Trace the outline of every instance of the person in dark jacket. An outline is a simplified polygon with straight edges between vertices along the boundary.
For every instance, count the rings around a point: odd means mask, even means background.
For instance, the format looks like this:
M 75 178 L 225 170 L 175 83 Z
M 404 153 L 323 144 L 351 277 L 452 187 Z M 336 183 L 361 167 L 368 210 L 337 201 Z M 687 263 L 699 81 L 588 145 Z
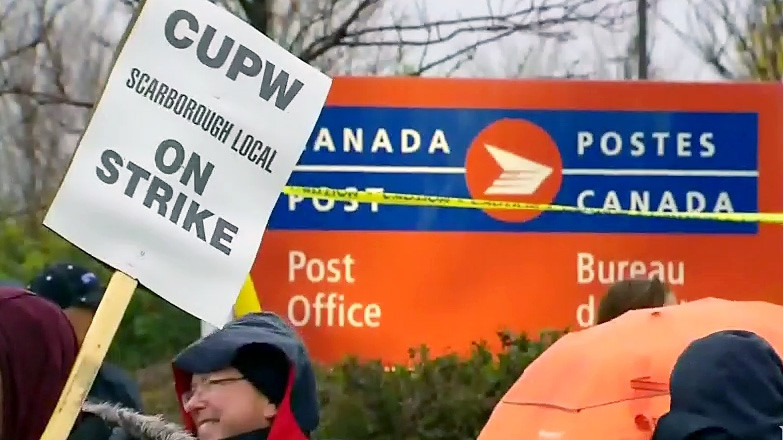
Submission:
M 57 304 L 65 313 L 73 327 L 80 345 L 81 345 L 103 295 L 103 287 L 94 273 L 76 264 L 70 263 L 57 263 L 46 267 L 28 284 L 28 290 Z M 93 401 L 115 403 L 131 409 L 142 410 L 142 403 L 138 385 L 132 377 L 118 366 L 107 361 L 102 364 L 87 398 Z
M 69 323 L 62 311 L 49 302 L 37 297 L 24 289 L 0 287 L 0 438 L 7 440 L 39 440 L 44 431 L 57 404 L 77 356 L 77 341 Z
M 186 427 L 201 440 L 307 440 L 319 424 L 319 409 L 314 371 L 305 346 L 293 329 L 275 314 L 266 312 L 248 314 L 229 323 L 183 350 L 173 361 L 175 383 Z
M 670 383 L 671 408 L 657 423 L 652 440 L 782 440 L 783 432 L 783 364 L 779 356 L 769 343 L 754 333 L 741 330 L 727 330 L 717 332 L 692 342 L 679 357 L 671 374 Z

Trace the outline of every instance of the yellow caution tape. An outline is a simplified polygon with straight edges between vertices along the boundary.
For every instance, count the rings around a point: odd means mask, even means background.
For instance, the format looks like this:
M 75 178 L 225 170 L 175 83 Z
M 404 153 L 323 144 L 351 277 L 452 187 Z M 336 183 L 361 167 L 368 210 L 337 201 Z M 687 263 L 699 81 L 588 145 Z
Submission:
M 391 205 L 492 210 L 524 210 L 581 213 L 586 214 L 620 215 L 659 218 L 705 220 L 729 222 L 739 222 L 783 224 L 783 213 L 703 213 L 681 212 L 658 212 L 606 209 L 602 208 L 583 208 L 574 206 L 474 199 L 397 193 L 356 191 L 335 189 L 326 187 L 313 187 L 287 186 L 282 190 L 285 195 L 339 201 Z
M 783 224 L 783 213 L 693 213 L 671 212 L 652 212 L 595 208 L 582 208 L 573 206 L 473 199 L 396 193 L 382 193 L 333 189 L 326 187 L 317 188 L 313 187 L 287 186 L 282 190 L 285 195 L 327 200 L 390 205 L 436 207 L 493 210 L 501 209 L 510 210 L 524 210 L 566 212 L 590 214 L 622 215 L 659 218 L 708 220 L 714 221 Z M 251 312 L 261 311 L 261 306 L 252 279 L 248 276 L 234 307 L 234 314 L 236 318 Z

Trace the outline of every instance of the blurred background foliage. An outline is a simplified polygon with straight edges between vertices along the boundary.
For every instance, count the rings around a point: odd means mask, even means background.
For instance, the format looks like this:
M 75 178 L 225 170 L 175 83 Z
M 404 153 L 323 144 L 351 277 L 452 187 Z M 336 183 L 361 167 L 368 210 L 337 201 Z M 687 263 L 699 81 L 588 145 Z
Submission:
M 199 321 L 146 290 L 140 288 L 135 293 L 108 354 L 109 359 L 131 370 L 136 370 L 163 361 L 168 361 L 179 350 L 199 337 L 200 333 L 200 325 Z M 82 264 L 96 272 L 104 283 L 108 283 L 111 273 L 107 267 L 50 231 L 42 227 L 32 228 L 27 224 L 11 219 L 0 222 L 0 249 L 4 250 L 0 255 L 0 279 L 11 279 L 26 284 L 48 263 L 60 261 L 68 261 Z

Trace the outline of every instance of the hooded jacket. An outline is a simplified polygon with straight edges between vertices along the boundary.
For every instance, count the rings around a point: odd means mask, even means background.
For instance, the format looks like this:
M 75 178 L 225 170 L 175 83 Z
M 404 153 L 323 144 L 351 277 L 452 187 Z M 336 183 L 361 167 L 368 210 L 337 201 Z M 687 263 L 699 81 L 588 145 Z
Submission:
M 17 440 L 39 440 L 55 408 L 76 358 L 78 350 L 76 337 L 67 318 L 61 310 L 50 302 L 23 289 L 0 287 L 0 403 L 0 422 L 3 438 Z
M 674 366 L 670 380 L 671 410 L 658 421 L 652 440 L 780 440 L 783 435 L 783 363 L 773 348 L 763 339 L 754 333 L 740 330 L 728 330 L 714 333 L 691 343 L 680 356 Z
M 161 417 L 141 414 L 132 409 L 124 408 L 114 404 L 106 403 L 97 403 L 85 402 L 82 407 L 81 422 L 67 440 L 96 440 L 100 439 L 119 440 L 197 440 L 194 436 L 178 425 L 164 421 Z
M 183 350 L 175 359 L 173 363 L 175 386 L 186 428 L 191 432 L 195 432 L 195 426 L 191 417 L 184 409 L 184 403 L 181 397 L 191 387 L 191 378 L 193 374 L 204 374 L 220 370 L 229 366 L 240 348 L 250 344 L 268 344 L 278 349 L 286 356 L 291 366 L 288 380 L 282 400 L 267 436 L 267 440 L 307 440 L 319 422 L 319 407 L 314 370 L 309 356 L 303 342 L 291 327 L 275 314 L 268 312 L 260 312 L 248 314 L 227 324 L 223 328 L 212 333 Z

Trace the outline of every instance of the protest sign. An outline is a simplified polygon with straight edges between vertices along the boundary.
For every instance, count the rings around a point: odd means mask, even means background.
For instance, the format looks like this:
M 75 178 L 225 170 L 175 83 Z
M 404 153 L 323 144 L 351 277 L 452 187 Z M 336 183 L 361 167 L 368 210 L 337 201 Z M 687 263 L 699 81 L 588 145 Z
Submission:
M 330 79 L 268 40 L 238 18 L 208 2 L 178 0 L 146 2 L 116 62 L 94 114 L 74 156 L 73 161 L 45 219 L 45 225 L 99 259 L 134 278 L 175 305 L 208 322 L 220 325 L 229 312 L 255 257 L 270 212 L 299 157 L 328 93 Z
M 303 149 L 329 91 L 332 80 L 289 53 L 229 12 L 206 1 L 180 0 L 147 0 L 137 13 L 63 181 L 43 223 L 64 238 L 117 270 L 103 300 L 122 310 L 110 314 L 103 303 L 83 345 L 72 376 L 88 389 L 136 285 L 133 278 L 166 300 L 201 319 L 218 326 L 224 323 L 254 260 L 271 211 Z M 44 437 L 53 434 L 59 412 L 79 409 L 66 401 L 67 387 Z M 81 402 L 87 390 L 75 390 L 82 397 L 71 400 Z M 109 326 L 101 318 L 117 320 Z M 92 330 L 104 327 L 102 335 Z

